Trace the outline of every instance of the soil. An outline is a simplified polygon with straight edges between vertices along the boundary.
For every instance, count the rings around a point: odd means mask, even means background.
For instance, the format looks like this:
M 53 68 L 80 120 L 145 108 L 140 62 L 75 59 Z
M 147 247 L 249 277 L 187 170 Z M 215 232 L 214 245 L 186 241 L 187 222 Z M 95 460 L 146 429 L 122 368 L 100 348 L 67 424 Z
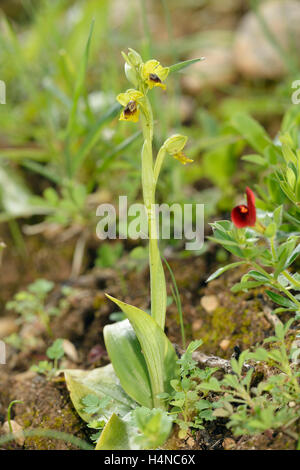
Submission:
M 65 250 L 63 245 L 58 247 L 54 243 L 47 246 L 47 256 L 37 255 L 25 271 L 19 272 L 19 257 L 6 255 L 6 263 L 10 269 L 10 274 L 1 279 L 1 292 L 9 285 L 9 296 L 4 295 L 1 301 L 7 300 L 11 295 L 36 277 L 47 273 L 47 278 L 56 280 L 56 286 L 49 296 L 48 302 L 52 305 L 57 305 L 61 297 L 61 286 L 70 285 L 74 290 L 70 297 L 68 306 L 51 323 L 54 338 L 49 338 L 43 326 L 37 322 L 30 327 L 19 326 L 19 332 L 38 339 L 33 346 L 18 351 L 7 345 L 7 364 L 0 369 L 0 426 L 7 418 L 7 407 L 12 400 L 20 400 L 24 403 L 12 406 L 12 417 L 23 429 L 44 428 L 66 432 L 89 442 L 89 430 L 73 408 L 63 378 L 59 377 L 51 381 L 29 370 L 30 366 L 46 358 L 45 351 L 55 338 L 63 338 L 68 340 L 76 347 L 77 357 L 69 356 L 62 361 L 61 367 L 91 369 L 107 364 L 109 360 L 105 349 L 102 332 L 105 325 L 110 322 L 109 316 L 116 310 L 115 306 L 105 298 L 105 292 L 143 309 L 149 308 L 149 270 L 130 270 L 124 265 L 114 269 L 88 268 L 76 281 L 69 278 L 70 259 L 62 257 L 61 265 L 56 261 Z M 242 350 L 261 343 L 268 336 L 272 334 L 274 327 L 267 314 L 272 304 L 259 289 L 250 293 L 232 294 L 230 287 L 241 278 L 242 270 L 231 271 L 207 285 L 205 281 L 217 267 L 212 261 L 215 257 L 214 248 L 209 248 L 205 255 L 183 259 L 168 259 L 176 278 L 182 301 L 187 340 L 202 338 L 201 352 L 229 359 L 236 345 Z M 224 419 L 219 419 L 183 441 L 178 439 L 176 427 L 165 447 L 171 449 L 215 450 L 220 449 L 296 449 L 296 441 L 289 436 L 278 433 L 266 433 L 253 437 L 234 437 L 226 427 Z M 14 443 L 6 444 L 3 448 L 42 449 L 76 449 L 74 445 L 58 440 L 41 437 L 27 437 L 21 447 Z M 181 346 L 179 319 L 175 303 L 168 306 L 166 332 L 172 342 Z M 33 237 L 32 246 L 41 242 L 37 237 Z M 171 283 L 167 272 L 168 290 Z M 13 314 L 3 310 L 5 316 Z

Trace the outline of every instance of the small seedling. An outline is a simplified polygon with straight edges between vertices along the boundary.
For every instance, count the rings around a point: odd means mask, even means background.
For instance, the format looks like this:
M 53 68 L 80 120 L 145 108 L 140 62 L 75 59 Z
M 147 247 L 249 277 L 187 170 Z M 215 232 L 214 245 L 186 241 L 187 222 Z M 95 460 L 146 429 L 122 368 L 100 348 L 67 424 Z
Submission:
M 45 327 L 49 335 L 52 336 L 52 332 L 50 324 L 51 317 L 57 316 L 69 305 L 67 297 L 68 297 L 72 294 L 73 290 L 67 286 L 63 287 L 61 292 L 63 297 L 61 298 L 57 307 L 46 305 L 47 297 L 54 287 L 54 283 L 45 279 L 39 279 L 28 286 L 27 290 L 18 292 L 14 297 L 14 299 L 6 304 L 6 308 L 9 310 L 13 310 L 21 316 L 19 322 L 33 323 L 38 318 Z M 9 340 L 17 344 L 15 336 Z
M 186 351 L 177 362 L 180 367 L 180 375 L 179 379 L 172 380 L 171 383 L 173 390 L 170 394 L 165 393 L 159 396 L 171 406 L 170 411 L 170 416 L 172 416 L 174 421 L 180 428 L 178 436 L 182 439 L 186 438 L 189 431 L 191 432 L 197 429 L 203 429 L 203 423 L 206 421 L 211 421 L 215 419 L 213 415 L 213 407 L 212 403 L 205 399 L 205 394 L 201 391 L 200 386 L 201 382 L 210 379 L 212 375 L 216 372 L 217 368 L 207 368 L 204 370 L 199 369 L 196 362 L 192 357 L 192 353 L 202 345 L 201 339 L 190 343 Z
M 38 365 L 34 365 L 29 368 L 33 371 L 46 376 L 50 380 L 56 375 L 59 370 L 58 361 L 64 356 L 63 339 L 56 339 L 52 345 L 47 349 L 46 354 L 48 358 L 52 360 L 52 362 L 46 361 L 40 361 Z

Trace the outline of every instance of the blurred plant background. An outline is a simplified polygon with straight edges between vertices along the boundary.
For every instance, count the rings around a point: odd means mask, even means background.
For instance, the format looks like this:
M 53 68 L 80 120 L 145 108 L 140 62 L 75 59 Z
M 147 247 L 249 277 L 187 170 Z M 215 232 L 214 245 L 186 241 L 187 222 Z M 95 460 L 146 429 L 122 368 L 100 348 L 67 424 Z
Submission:
M 32 254 L 29 244 L 34 244 L 34 258 L 47 257 L 46 248 L 68 243 L 71 248 L 60 252 L 73 264 L 67 275 L 77 276 L 86 267 L 115 265 L 117 260 L 134 250 L 127 262 L 129 266 L 142 265 L 145 258 L 141 248 L 138 252 L 134 242 L 126 241 L 125 251 L 120 243 L 100 246 L 96 236 L 96 208 L 102 201 L 117 204 L 119 195 L 127 194 L 130 202 L 142 199 L 139 181 L 141 136 L 137 125 L 118 122 L 119 106 L 115 100 L 116 94 L 128 87 L 122 70 L 123 62 L 120 51 L 132 47 L 140 52 L 145 60 L 156 57 L 164 66 L 191 58 L 206 56 L 206 60 L 171 77 L 168 82 L 167 96 L 154 94 L 153 105 L 160 122 L 157 132 L 156 148 L 174 130 L 189 136 L 188 154 L 195 162 L 182 170 L 179 163 L 170 158 L 165 164 L 158 188 L 158 200 L 170 203 L 196 202 L 205 204 L 206 222 L 217 216 L 227 218 L 236 198 L 250 181 L 253 187 L 265 177 L 252 162 L 241 162 L 242 153 L 247 151 L 246 142 L 231 123 L 234 114 L 241 111 L 252 115 L 264 125 L 272 138 L 276 137 L 283 114 L 291 106 L 292 82 L 300 77 L 298 52 L 300 44 L 300 3 L 295 0 L 271 0 L 261 1 L 237 0 L 128 0 L 5 0 L 0 2 L 0 79 L 6 83 L 6 104 L 0 106 L 0 235 L 7 246 L 3 256 L 15 256 L 19 271 Z M 169 243 L 171 252 L 183 247 L 175 240 Z M 216 253 L 221 261 L 225 252 Z M 55 268 L 61 273 L 63 268 L 58 264 Z

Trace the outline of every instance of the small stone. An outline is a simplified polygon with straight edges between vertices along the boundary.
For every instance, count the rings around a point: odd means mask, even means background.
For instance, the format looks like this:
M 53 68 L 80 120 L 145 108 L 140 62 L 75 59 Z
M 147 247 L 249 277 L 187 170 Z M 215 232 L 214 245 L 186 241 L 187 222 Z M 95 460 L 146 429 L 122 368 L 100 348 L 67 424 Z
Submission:
M 74 362 L 78 362 L 78 354 L 76 349 L 73 343 L 66 339 L 64 339 L 63 342 L 63 348 L 66 355 Z
M 195 320 L 192 324 L 192 331 L 195 332 L 199 331 L 201 328 L 203 324 L 203 321 L 200 319 Z
M 211 313 L 216 310 L 216 309 L 219 305 L 219 302 L 216 296 L 214 295 L 210 295 L 202 297 L 201 302 L 202 307 L 209 313 Z
M 0 338 L 3 338 L 12 334 L 18 330 L 18 325 L 17 327 L 16 323 L 13 318 L 7 317 L 2 317 L 4 318 L 0 318 Z
M 230 450 L 235 448 L 236 446 L 236 442 L 231 438 L 225 438 L 223 442 L 223 448 L 226 450 Z
M 237 31 L 234 46 L 234 62 L 239 71 L 246 77 L 275 79 L 282 77 L 287 71 L 286 63 L 282 55 L 267 36 L 255 12 L 250 11 L 243 17 Z M 299 50 L 300 44 L 300 5 L 298 1 L 294 0 L 275 0 L 264 3 L 259 8 L 259 13 L 286 56 L 291 56 L 293 50 Z
M 191 437 L 189 437 L 186 442 L 187 445 L 191 448 L 194 446 L 195 442 L 195 440 Z
M 18 434 L 18 438 L 17 436 L 16 441 L 17 442 L 19 446 L 23 446 L 24 442 L 25 442 L 25 438 L 23 433 L 23 429 L 15 420 L 11 420 L 10 422 L 12 430 L 12 432 L 14 435 Z M 2 432 L 3 430 L 4 434 L 8 434 L 10 433 L 10 429 L 8 421 L 7 421 L 3 424 L 2 428 Z
M 223 339 L 219 344 L 220 348 L 224 351 L 226 351 L 228 348 L 230 344 L 230 340 L 228 339 Z

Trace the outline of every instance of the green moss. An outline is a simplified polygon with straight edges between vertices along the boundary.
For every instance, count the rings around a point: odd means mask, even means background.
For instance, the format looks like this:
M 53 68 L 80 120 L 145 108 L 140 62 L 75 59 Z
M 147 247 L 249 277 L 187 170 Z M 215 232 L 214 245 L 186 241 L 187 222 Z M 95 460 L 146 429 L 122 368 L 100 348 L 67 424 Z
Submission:
M 243 350 L 264 339 L 264 335 L 265 323 L 261 305 L 259 300 L 251 301 L 251 308 L 247 305 L 243 297 L 245 295 L 236 296 L 229 293 L 225 297 L 224 305 L 220 306 L 212 313 L 208 313 L 201 307 L 199 307 L 199 318 L 203 319 L 203 325 L 200 330 L 194 333 L 194 339 L 202 338 L 204 344 L 202 350 L 209 354 L 216 354 L 228 357 L 232 354 L 232 350 L 235 345 L 239 345 Z M 228 348 L 225 353 L 219 346 L 223 339 L 228 339 L 230 343 Z

